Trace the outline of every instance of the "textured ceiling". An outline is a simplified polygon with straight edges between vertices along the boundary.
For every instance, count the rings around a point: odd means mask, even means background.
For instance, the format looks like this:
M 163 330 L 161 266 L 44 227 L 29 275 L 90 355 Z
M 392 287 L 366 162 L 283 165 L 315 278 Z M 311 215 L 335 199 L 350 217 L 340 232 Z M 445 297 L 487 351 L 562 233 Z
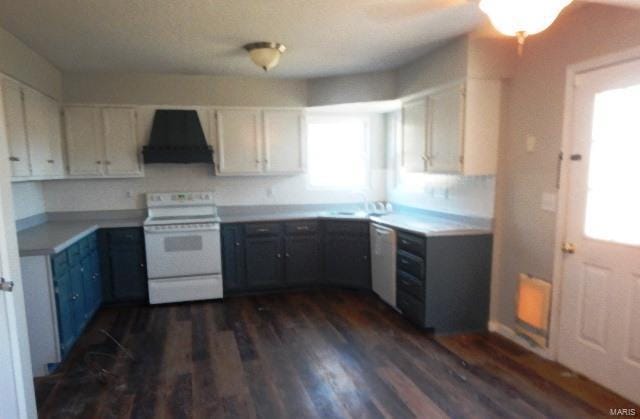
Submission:
M 289 48 L 278 67 L 268 77 L 313 77 L 388 69 L 410 61 L 450 38 L 468 32 L 483 22 L 484 18 L 474 2 L 463 0 L 135 0 L 0 0 L 0 25 L 64 71 L 81 72 L 150 72 L 157 73 L 261 75 L 260 70 L 252 64 L 241 47 L 247 42 L 264 40 L 282 42 Z

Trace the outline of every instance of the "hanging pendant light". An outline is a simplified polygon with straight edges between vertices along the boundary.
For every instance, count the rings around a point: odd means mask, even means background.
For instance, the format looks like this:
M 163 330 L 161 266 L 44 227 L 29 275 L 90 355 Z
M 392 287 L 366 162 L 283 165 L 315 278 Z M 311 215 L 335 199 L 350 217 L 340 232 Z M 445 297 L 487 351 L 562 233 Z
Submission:
M 258 66 L 262 68 L 265 72 L 277 66 L 279 62 L 281 55 L 285 52 L 286 48 L 283 44 L 272 42 L 256 42 L 245 45 L 244 48 L 249 54 L 252 61 Z
M 526 37 L 543 31 L 549 27 L 555 20 L 563 9 L 570 4 L 573 0 L 481 0 L 479 6 L 482 11 L 487 15 L 496 29 L 504 35 L 517 37 L 519 54 L 521 54 Z

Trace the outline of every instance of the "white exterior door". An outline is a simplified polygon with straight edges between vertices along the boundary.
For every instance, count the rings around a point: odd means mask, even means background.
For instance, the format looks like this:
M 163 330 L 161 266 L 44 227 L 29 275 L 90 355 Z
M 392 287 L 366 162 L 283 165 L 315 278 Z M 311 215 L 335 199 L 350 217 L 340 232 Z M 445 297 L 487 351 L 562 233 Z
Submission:
M 261 147 L 262 141 L 261 137 L 260 110 L 226 109 L 215 111 L 216 122 L 213 126 L 217 127 L 218 163 L 218 170 L 220 174 L 251 174 L 262 173 L 264 164 Z
M 101 137 L 102 133 L 100 117 L 100 109 L 93 107 L 66 107 L 64 113 L 67 157 L 70 176 L 100 176 L 103 172 L 103 150 L 101 150 L 103 142 Z
M 11 176 L 9 164 L 0 164 L 0 276 L 16 283 L 12 292 L 0 291 L 0 418 L 15 418 L 20 419 L 33 418 L 37 416 L 30 357 L 26 318 L 18 252 L 17 240 L 13 212 L 10 178 Z M 3 102 L 0 97 L 0 161 L 7 161 L 8 157 L 7 134 L 3 108 Z
M 265 171 L 273 173 L 299 173 L 304 171 L 304 158 L 303 141 L 304 137 L 303 132 L 304 128 L 303 115 L 301 111 L 293 110 L 264 110 L 263 117 L 265 152 Z
M 429 172 L 436 173 L 458 173 L 462 170 L 461 160 L 462 152 L 464 105 L 463 86 L 455 86 L 429 96 L 428 139 L 429 151 L 427 155 L 427 167 Z
M 573 128 L 571 135 L 573 139 L 569 171 L 569 182 L 564 269 L 561 293 L 559 342 L 558 353 L 560 362 L 636 402 L 640 402 L 640 195 L 638 185 L 640 170 L 638 159 L 640 155 L 640 60 L 578 75 L 574 91 Z
M 136 117 L 135 110 L 130 108 L 106 108 L 102 110 L 104 133 L 105 160 L 104 162 L 106 174 L 112 176 L 133 176 L 141 174 L 140 153 L 136 136 Z

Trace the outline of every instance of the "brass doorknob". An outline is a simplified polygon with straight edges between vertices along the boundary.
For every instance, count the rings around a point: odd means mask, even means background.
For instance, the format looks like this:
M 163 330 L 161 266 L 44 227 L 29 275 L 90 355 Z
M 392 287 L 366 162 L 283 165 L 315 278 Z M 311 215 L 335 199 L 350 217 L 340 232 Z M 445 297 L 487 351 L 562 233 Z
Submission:
M 576 245 L 573 243 L 568 242 L 564 242 L 561 247 L 561 251 L 566 254 L 574 254 L 576 250 Z

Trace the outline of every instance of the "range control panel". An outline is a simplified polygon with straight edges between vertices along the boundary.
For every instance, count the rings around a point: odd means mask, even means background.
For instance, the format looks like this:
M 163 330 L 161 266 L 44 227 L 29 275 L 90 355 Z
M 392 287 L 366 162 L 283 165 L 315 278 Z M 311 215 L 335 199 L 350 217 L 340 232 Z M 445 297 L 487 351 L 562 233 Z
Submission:
M 215 205 L 214 196 L 212 192 L 174 192 L 172 193 L 151 193 L 147 194 L 147 203 L 148 207 L 177 206 L 187 206 L 210 205 Z

